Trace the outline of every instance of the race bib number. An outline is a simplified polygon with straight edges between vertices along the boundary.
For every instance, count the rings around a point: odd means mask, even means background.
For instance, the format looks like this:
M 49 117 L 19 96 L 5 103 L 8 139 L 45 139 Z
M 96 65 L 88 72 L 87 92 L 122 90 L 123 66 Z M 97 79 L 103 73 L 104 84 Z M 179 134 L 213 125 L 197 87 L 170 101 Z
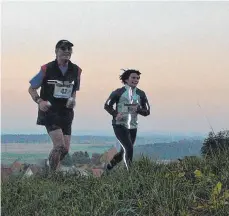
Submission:
M 135 105 L 137 104 L 123 104 L 122 107 L 121 112 L 123 113 L 127 113 L 128 114 L 133 113 L 133 107 L 137 106 Z
M 66 86 L 57 84 L 55 84 L 54 92 L 53 96 L 56 98 L 70 98 L 72 93 L 73 85 Z

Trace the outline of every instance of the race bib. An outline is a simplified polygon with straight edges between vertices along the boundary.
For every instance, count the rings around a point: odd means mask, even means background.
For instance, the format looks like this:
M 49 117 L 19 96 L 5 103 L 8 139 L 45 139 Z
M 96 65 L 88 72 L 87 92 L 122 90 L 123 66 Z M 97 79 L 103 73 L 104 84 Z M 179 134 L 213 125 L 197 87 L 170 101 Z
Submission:
M 124 113 L 128 114 L 133 113 L 133 107 L 137 106 L 135 105 L 137 104 L 123 104 L 121 110 L 122 113 Z
M 56 98 L 67 98 L 67 99 L 71 97 L 73 86 L 74 85 L 68 85 L 68 86 L 57 84 L 55 84 L 54 91 L 53 97 L 54 96 Z

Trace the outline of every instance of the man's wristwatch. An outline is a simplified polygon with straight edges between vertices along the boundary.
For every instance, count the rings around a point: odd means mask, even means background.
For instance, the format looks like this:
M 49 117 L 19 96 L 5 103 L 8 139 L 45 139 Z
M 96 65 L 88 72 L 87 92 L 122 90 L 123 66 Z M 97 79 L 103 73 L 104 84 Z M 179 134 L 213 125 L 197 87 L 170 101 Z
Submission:
M 40 104 L 38 103 L 42 101 L 42 100 L 39 96 L 35 98 L 35 102 L 38 104 Z

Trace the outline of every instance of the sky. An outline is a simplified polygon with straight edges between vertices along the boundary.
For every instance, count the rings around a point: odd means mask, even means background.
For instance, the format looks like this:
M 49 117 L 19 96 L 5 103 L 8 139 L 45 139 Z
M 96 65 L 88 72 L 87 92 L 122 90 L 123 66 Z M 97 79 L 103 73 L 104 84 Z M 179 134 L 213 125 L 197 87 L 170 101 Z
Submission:
M 46 133 L 45 128 L 36 125 L 37 107 L 28 94 L 29 81 L 39 70 L 42 65 L 55 59 L 54 47 L 59 39 L 69 39 L 74 45 L 73 54 L 71 60 L 82 68 L 81 89 L 77 92 L 75 114 L 72 130 L 74 134 L 112 134 L 111 117 L 104 109 L 104 104 L 111 91 L 122 86 L 119 77 L 122 68 L 136 68 L 142 73 L 139 88 L 145 91 L 151 107 L 151 115 L 147 117 L 139 116 L 139 133 L 149 133 L 153 132 L 168 133 L 209 133 L 211 124 L 215 132 L 229 128 L 229 17 L 229 2 L 130 2 L 113 1 L 87 2 L 82 1 L 56 2 L 6 2 L 2 2 L 1 21 L 1 133 Z

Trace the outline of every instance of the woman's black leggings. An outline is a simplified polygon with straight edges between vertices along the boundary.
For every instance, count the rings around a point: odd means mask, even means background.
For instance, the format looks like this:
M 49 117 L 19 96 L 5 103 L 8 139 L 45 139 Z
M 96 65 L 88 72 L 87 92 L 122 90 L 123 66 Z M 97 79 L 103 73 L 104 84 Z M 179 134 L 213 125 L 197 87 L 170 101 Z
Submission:
M 114 132 L 116 136 L 122 147 L 120 152 L 117 153 L 110 162 L 111 165 L 114 166 L 120 162 L 124 159 L 124 162 L 127 168 L 127 170 L 132 161 L 133 155 L 133 146 L 136 139 L 137 131 L 137 129 L 128 129 L 125 127 L 121 125 L 113 125 Z

